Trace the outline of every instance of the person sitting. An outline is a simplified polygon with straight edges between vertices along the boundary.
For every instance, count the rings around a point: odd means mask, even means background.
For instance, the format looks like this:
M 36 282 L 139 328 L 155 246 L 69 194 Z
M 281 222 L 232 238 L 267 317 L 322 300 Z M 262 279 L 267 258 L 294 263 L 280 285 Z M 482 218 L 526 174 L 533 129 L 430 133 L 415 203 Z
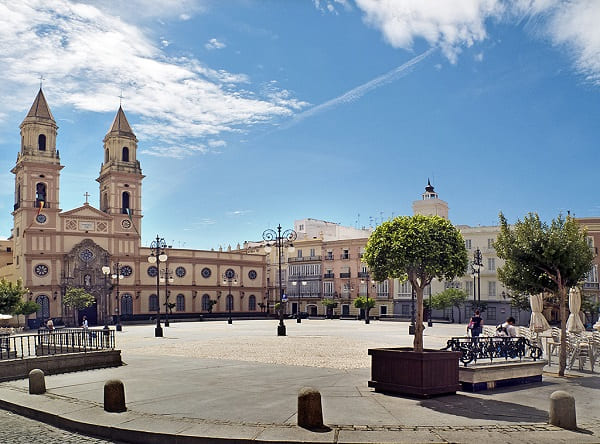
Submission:
M 518 329 L 514 326 L 515 320 L 512 316 L 507 318 L 506 322 L 499 325 L 496 330 L 496 336 L 503 337 L 518 337 Z

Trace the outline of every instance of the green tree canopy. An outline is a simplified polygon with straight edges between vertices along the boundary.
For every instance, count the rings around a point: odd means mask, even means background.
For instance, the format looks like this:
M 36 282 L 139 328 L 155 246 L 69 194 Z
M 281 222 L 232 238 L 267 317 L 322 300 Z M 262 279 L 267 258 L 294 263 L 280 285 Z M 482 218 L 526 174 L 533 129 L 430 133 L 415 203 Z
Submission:
M 28 316 L 36 312 L 40 309 L 40 305 L 32 301 L 28 301 L 20 300 L 14 308 L 13 314 L 17 315 L 17 321 L 19 327 L 19 320 L 18 315 L 24 315 L 26 319 Z
M 66 292 L 63 298 L 63 303 L 65 306 L 74 310 L 80 310 L 88 307 L 94 304 L 95 298 L 84 289 L 77 287 L 69 287 Z M 74 311 L 74 317 L 76 325 L 77 323 L 76 314 Z
M 330 308 L 335 308 L 338 306 L 338 302 L 337 302 L 332 299 L 331 299 L 326 298 L 321 301 L 321 304 L 329 309 Z
M 363 261 L 367 263 L 375 281 L 382 281 L 388 278 L 408 279 L 415 290 L 417 307 L 414 346 L 415 351 L 423 351 L 423 290 L 434 278 L 451 280 L 464 274 L 468 264 L 467 253 L 462 235 L 449 221 L 438 216 L 413 215 L 397 217 L 378 226 L 370 237 L 366 246 Z
M 445 309 L 455 307 L 458 309 L 459 317 L 459 324 L 461 321 L 461 308 L 468 298 L 468 294 L 463 290 L 455 288 L 448 288 L 442 292 L 432 296 L 432 304 L 433 308 L 438 309 Z
M 23 295 L 27 294 L 28 289 L 23 287 L 20 279 L 15 282 L 10 281 L 4 278 L 0 279 L 0 313 L 5 314 L 9 314 L 14 313 L 14 309 L 21 300 Z
M 569 287 L 576 286 L 592 268 L 594 255 L 587 242 L 586 231 L 570 215 L 565 219 L 560 215 L 549 224 L 541 221 L 537 214 L 529 213 L 522 221 L 518 220 L 511 228 L 501 212 L 499 218 L 501 231 L 494 245 L 499 257 L 505 260 L 505 264 L 498 269 L 498 277 L 505 286 L 515 292 L 530 295 L 546 292 L 557 296 L 560 310 L 562 339 L 559 358 L 559 375 L 564 376 L 566 365 L 566 341 L 567 291 Z

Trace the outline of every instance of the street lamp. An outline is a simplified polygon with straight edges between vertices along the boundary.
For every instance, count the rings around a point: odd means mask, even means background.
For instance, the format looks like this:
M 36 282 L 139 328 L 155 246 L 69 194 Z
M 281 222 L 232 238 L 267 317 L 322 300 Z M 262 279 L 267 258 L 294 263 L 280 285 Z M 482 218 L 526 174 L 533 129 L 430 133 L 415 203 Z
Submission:
M 282 284 L 282 264 L 283 248 L 286 243 L 289 244 L 288 249 L 290 253 L 294 251 L 294 248 L 291 242 L 295 241 L 297 237 L 297 233 L 291 229 L 285 230 L 282 234 L 282 229 L 281 225 L 278 225 L 277 230 L 268 229 L 263 232 L 263 238 L 266 242 L 274 242 L 278 254 L 279 298 L 280 303 L 279 316 L 279 323 L 277 331 L 277 336 L 286 336 L 286 328 L 284 324 L 284 305 L 287 300 L 284 294 Z M 271 250 L 271 245 L 268 243 L 265 247 L 265 252 L 269 253 Z
M 303 292 L 303 288 L 309 283 L 306 281 L 301 281 L 301 285 L 303 286 L 299 289 L 299 296 L 300 294 L 299 300 L 301 300 Z M 300 307 L 300 303 L 298 303 L 298 310 L 296 314 L 297 315 L 297 319 L 296 321 L 297 323 L 301 323 Z M 299 281 L 293 281 L 292 284 L 293 286 L 297 286 L 298 282 Z
M 226 301 L 229 314 L 228 320 L 228 324 L 232 324 L 232 319 L 231 314 L 233 302 L 233 296 L 231 295 L 231 291 L 232 283 L 237 283 L 237 275 L 233 269 L 227 269 L 223 274 L 223 283 L 228 284 L 229 288 L 228 297 L 227 295 Z
M 472 267 L 472 272 L 474 280 L 474 288 L 475 286 L 475 276 L 477 276 L 477 301 L 475 299 L 475 287 L 474 290 L 474 303 L 477 302 L 477 305 L 479 307 L 481 301 L 480 299 L 481 295 L 480 278 L 481 271 L 483 267 L 482 254 L 479 248 L 475 249 Z
M 370 277 L 369 273 L 365 273 L 365 278 L 361 279 L 361 284 L 365 284 L 366 281 L 366 296 L 365 315 L 365 324 L 370 324 L 369 313 L 369 287 Z
M 105 262 L 105 265 L 101 269 L 104 276 L 105 303 L 104 306 L 104 329 L 107 330 L 109 329 L 108 324 L 108 313 L 109 297 L 108 284 L 107 280 L 111 270 L 109 266 Z
M 118 331 L 122 331 L 122 326 L 120 322 L 119 297 L 119 281 L 125 277 L 121 273 L 121 268 L 119 262 L 116 262 L 113 267 L 113 274 L 111 275 L 112 279 L 116 279 L 116 306 L 115 310 L 117 315 L 117 319 L 116 330 Z
M 165 238 L 161 238 L 157 235 L 155 240 L 152 241 L 150 246 L 151 254 L 148 258 L 148 262 L 151 264 L 157 263 L 156 281 L 157 303 L 157 312 L 155 332 L 155 337 L 163 337 L 163 331 L 160 322 L 160 301 L 159 294 L 160 284 L 159 279 L 158 265 L 162 262 L 166 262 L 168 258 L 165 252 L 167 245 L 164 239 Z
M 172 270 L 169 270 L 168 263 L 165 263 L 165 269 L 160 271 L 160 282 L 165 282 L 165 321 L 164 323 L 165 327 L 169 327 L 169 320 L 168 316 L 169 312 L 169 296 L 170 296 L 168 288 L 168 284 L 174 282 Z

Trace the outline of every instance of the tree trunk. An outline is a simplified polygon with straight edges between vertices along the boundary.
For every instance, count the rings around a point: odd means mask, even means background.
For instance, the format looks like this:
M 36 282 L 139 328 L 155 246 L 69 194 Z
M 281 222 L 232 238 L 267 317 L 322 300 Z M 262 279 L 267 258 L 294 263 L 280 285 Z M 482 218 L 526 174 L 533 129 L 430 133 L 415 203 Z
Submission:
M 566 367 L 567 357 L 567 336 L 566 329 L 567 315 L 566 304 L 567 300 L 566 293 L 566 287 L 559 285 L 559 299 L 560 303 L 559 312 L 561 320 L 561 339 L 559 357 L 559 369 L 558 376 L 564 376 Z
M 423 352 L 423 332 L 424 328 L 423 323 L 423 289 L 420 285 L 416 285 L 411 280 L 411 284 L 414 286 L 416 295 L 416 309 L 415 332 L 413 346 L 414 351 L 419 352 Z

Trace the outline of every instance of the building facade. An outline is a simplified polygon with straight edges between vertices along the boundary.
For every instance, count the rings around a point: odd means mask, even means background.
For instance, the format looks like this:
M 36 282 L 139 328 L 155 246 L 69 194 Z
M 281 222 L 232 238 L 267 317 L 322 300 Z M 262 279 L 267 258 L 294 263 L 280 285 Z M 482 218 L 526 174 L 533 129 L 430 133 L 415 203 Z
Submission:
M 11 258 L 1 264 L 0 275 L 16 280 L 21 279 L 29 292 L 27 298 L 41 305 L 36 317 L 39 323 L 49 318 L 61 318 L 74 323 L 85 314 L 91 324 L 102 323 L 119 315 L 122 319 L 149 318 L 165 312 L 167 302 L 173 304 L 171 317 L 192 317 L 200 313 L 213 312 L 255 313 L 261 311 L 259 305 L 264 302 L 266 283 L 266 257 L 237 252 L 207 251 L 166 247 L 167 262 L 152 264 L 147 261 L 153 250 L 141 245 L 142 215 L 142 171 L 137 155 L 138 141 L 120 107 L 97 155 L 103 159 L 98 179 L 100 209 L 90 206 L 86 192 L 86 202 L 80 207 L 65 211 L 60 208 L 60 175 L 63 168 L 57 147 L 57 126 L 41 88 L 21 126 L 21 146 L 13 172 L 15 179 L 15 194 L 12 233 L 2 254 Z M 68 287 L 82 287 L 95 297 L 94 305 L 77 313 L 70 312 L 61 301 Z M 228 273 L 235 277 L 227 281 L 222 278 Z M 110 267 L 110 274 L 106 275 L 101 268 Z

